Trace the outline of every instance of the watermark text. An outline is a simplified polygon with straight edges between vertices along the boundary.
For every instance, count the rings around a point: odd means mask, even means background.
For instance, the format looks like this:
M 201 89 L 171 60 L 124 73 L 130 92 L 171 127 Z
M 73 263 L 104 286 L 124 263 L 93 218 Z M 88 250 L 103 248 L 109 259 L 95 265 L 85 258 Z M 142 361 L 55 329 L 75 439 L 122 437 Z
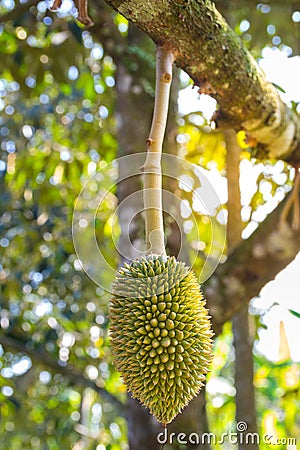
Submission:
M 168 433 L 167 428 L 162 432 L 157 435 L 157 440 L 159 444 L 172 444 L 176 443 L 184 445 L 189 444 L 195 445 L 198 444 L 210 444 L 214 445 L 219 444 L 223 444 L 227 442 L 231 444 L 250 445 L 263 443 L 272 446 L 283 445 L 287 445 L 287 448 L 291 449 L 296 448 L 296 439 L 292 437 L 276 437 L 268 433 L 263 434 L 262 436 L 254 432 L 247 432 L 248 427 L 246 422 L 241 421 L 237 423 L 237 429 L 235 432 L 231 431 L 223 433 L 218 436 L 213 433 L 204 433 L 200 434 L 193 432 L 187 434 L 183 432 L 177 433 L 174 432 Z

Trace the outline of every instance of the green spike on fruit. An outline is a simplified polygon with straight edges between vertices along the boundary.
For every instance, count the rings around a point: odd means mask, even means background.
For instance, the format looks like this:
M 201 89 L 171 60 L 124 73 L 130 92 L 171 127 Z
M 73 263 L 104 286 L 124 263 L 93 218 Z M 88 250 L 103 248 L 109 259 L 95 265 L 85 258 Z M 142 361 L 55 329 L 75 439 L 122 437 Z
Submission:
M 159 422 L 166 424 L 172 421 L 176 416 L 200 390 L 203 384 L 204 376 L 208 371 L 212 356 L 212 332 L 208 314 L 199 284 L 193 272 L 183 263 L 178 261 L 173 257 L 151 255 L 134 261 L 131 265 L 126 264 L 119 271 L 114 285 L 110 308 L 110 337 L 115 364 L 133 396 L 146 406 Z

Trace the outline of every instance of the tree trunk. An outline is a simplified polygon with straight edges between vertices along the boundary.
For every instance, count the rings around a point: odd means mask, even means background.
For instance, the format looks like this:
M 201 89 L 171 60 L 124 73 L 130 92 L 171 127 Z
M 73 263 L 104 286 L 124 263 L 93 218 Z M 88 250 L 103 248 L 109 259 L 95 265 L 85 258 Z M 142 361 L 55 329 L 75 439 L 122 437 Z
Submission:
M 232 318 L 232 323 L 234 339 L 235 357 L 235 377 L 236 399 L 236 414 L 237 430 L 241 432 L 243 429 L 238 425 L 245 422 L 247 427 L 244 433 L 257 433 L 255 398 L 255 392 L 253 382 L 254 373 L 252 347 L 253 345 L 249 329 L 249 324 L 248 305 L 246 305 Z M 257 441 L 252 442 L 250 439 L 249 442 L 239 443 L 239 450 L 258 450 L 258 445 Z
M 218 127 L 242 129 L 251 134 L 252 138 L 259 143 L 259 157 L 280 158 L 295 164 L 300 161 L 300 117 L 282 102 L 275 87 L 266 81 L 264 75 L 241 41 L 214 6 L 209 0 L 161 0 L 154 2 L 150 0 L 105 0 L 110 5 L 145 32 L 156 42 L 173 48 L 176 55 L 176 64 L 190 75 L 200 92 L 209 94 L 216 99 L 220 107 L 215 117 Z
M 178 415 L 174 422 L 169 425 L 168 430 L 170 437 L 172 432 L 177 436 L 181 433 L 187 435 L 185 439 L 187 443 L 184 445 L 185 450 L 195 450 L 199 449 L 204 450 L 210 450 L 210 444 L 205 439 L 203 443 L 201 441 L 204 433 L 209 433 L 209 430 L 206 412 L 206 403 L 205 388 L 203 387 L 197 397 L 193 399 L 180 415 Z M 176 440 L 176 436 L 173 440 L 172 445 L 166 446 L 166 450 L 182 450 L 182 444 Z
M 126 416 L 128 429 L 128 442 L 130 450 L 160 450 L 161 446 L 157 439 L 159 433 L 163 432 L 163 426 L 157 422 L 155 418 L 149 413 L 147 409 L 142 406 L 137 400 L 132 398 L 128 394 L 127 405 L 127 412 Z
M 242 422 L 247 424 L 247 432 L 252 433 L 257 433 L 255 399 L 255 394 L 253 382 L 254 373 L 252 347 L 252 343 L 249 331 L 248 305 L 244 305 L 240 311 L 233 316 L 232 323 L 232 328 L 234 337 L 235 361 L 235 379 L 236 397 L 235 395 L 237 431 L 239 432 L 244 431 L 239 429 Z M 240 187 L 239 183 L 240 173 L 240 149 L 236 140 L 236 133 L 232 130 L 225 131 L 227 176 L 228 188 L 228 206 L 227 241 L 229 255 L 240 241 L 242 229 L 241 212 Z M 239 443 L 239 450 L 258 450 L 258 443 L 247 442 L 246 444 Z

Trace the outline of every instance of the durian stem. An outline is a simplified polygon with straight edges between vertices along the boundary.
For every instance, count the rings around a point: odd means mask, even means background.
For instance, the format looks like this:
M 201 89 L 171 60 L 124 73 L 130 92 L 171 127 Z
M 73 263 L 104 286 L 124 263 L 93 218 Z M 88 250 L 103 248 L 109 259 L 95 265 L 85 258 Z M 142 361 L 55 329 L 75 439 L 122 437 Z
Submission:
M 156 86 L 154 110 L 150 134 L 147 140 L 147 152 L 145 164 L 141 169 L 144 173 L 143 181 L 144 185 L 143 191 L 144 195 L 145 228 L 147 253 L 159 254 L 163 255 L 166 254 L 165 248 L 162 203 L 162 184 L 161 161 L 162 147 L 166 126 L 168 111 L 169 99 L 172 76 L 172 68 L 174 57 L 172 50 L 158 45 L 156 53 Z

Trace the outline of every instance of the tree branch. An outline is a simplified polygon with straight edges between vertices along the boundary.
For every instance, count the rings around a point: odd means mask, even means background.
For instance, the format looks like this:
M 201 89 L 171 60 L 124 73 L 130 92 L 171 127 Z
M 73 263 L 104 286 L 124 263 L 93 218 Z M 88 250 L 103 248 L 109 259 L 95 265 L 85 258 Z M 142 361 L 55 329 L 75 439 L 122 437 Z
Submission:
M 241 307 L 254 297 L 258 295 L 263 286 L 270 281 L 289 264 L 293 261 L 300 249 L 300 230 L 294 230 L 287 224 L 283 227 L 278 227 L 281 215 L 288 198 L 285 198 L 248 239 L 239 244 L 224 264 L 219 266 L 214 274 L 205 284 L 204 290 L 213 320 L 213 325 L 216 335 L 220 332 L 223 324 L 232 317 L 235 312 L 239 311 Z
M 99 386 L 93 381 L 87 378 L 77 369 L 73 366 L 69 364 L 65 366 L 60 366 L 56 360 L 55 360 L 45 352 L 41 352 L 29 346 L 30 341 L 21 340 L 19 337 L 1 334 L 0 337 L 0 344 L 6 349 L 8 349 L 14 352 L 26 353 L 30 358 L 40 364 L 45 366 L 55 373 L 59 373 L 69 379 L 69 381 L 77 385 L 91 388 L 101 396 L 105 400 L 117 407 L 119 413 L 123 415 L 125 414 L 125 405 L 105 389 Z
M 259 144 L 259 156 L 264 157 L 280 158 L 293 163 L 300 161 L 300 117 L 282 102 L 275 87 L 266 81 L 264 75 L 251 55 L 246 49 L 239 38 L 209 0 L 191 0 L 187 1 L 177 0 L 161 0 L 154 2 L 150 0 L 105 0 L 113 7 L 147 34 L 158 44 L 164 44 L 173 47 L 176 57 L 176 64 L 188 73 L 199 88 L 199 92 L 209 94 L 218 101 L 220 108 L 214 119 L 221 128 L 245 129 Z
M 232 6 L 237 7 L 241 5 L 242 3 L 242 6 L 247 6 L 251 7 L 256 8 L 257 4 L 257 0 L 215 0 L 216 5 L 223 4 L 228 5 L 228 3 Z M 284 6 L 282 0 L 272 0 L 266 2 L 271 5 L 269 6 L 278 5 L 286 7 L 291 7 L 293 6 L 298 7 L 295 5 L 297 5 L 295 0 L 287 0 Z

